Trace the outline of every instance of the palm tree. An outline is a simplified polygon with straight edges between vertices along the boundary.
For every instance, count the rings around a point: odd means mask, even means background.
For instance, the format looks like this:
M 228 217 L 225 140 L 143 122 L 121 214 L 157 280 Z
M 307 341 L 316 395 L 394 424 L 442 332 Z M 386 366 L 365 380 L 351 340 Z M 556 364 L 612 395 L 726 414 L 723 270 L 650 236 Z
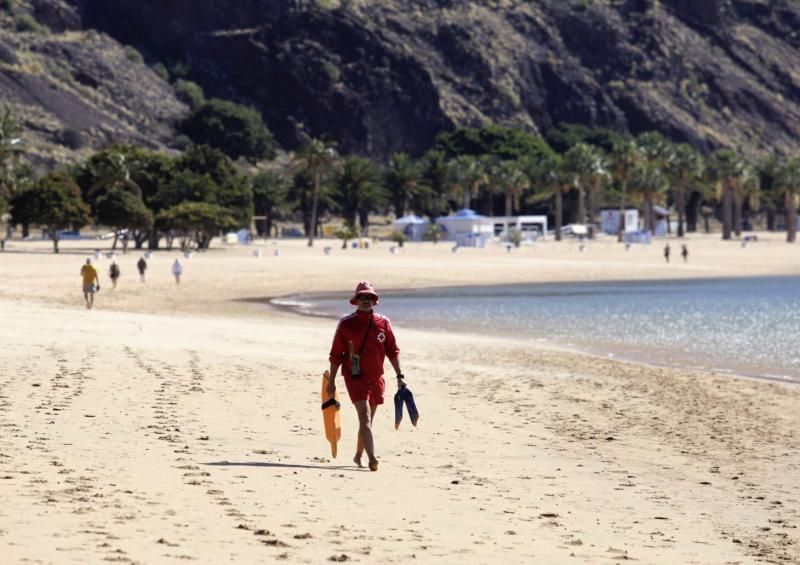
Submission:
M 477 157 L 470 155 L 462 155 L 448 162 L 448 183 L 455 196 L 462 198 L 463 208 L 470 208 L 472 199 L 477 197 L 481 187 L 487 184 L 489 176 L 483 162 Z
M 413 202 L 415 208 L 434 219 L 442 213 L 446 213 L 448 206 L 446 195 L 448 183 L 448 168 L 445 154 L 441 151 L 433 150 L 427 152 L 421 161 L 422 169 L 420 184 L 421 190 Z
M 678 216 L 677 237 L 684 237 L 684 226 L 686 215 L 686 190 L 689 183 L 701 177 L 703 173 L 704 163 L 699 154 L 689 144 L 684 143 L 673 146 L 668 149 L 665 161 L 666 172 L 671 184 L 674 188 L 674 198 Z
M 787 242 L 793 243 L 796 239 L 797 225 L 798 191 L 800 193 L 800 158 L 793 158 L 784 162 L 780 168 L 776 181 L 776 187 L 783 196 L 786 216 Z
M 341 173 L 337 180 L 337 190 L 342 211 L 346 224 L 350 227 L 354 227 L 356 218 L 358 216 L 362 233 L 366 234 L 368 230 L 368 215 L 370 211 L 386 204 L 388 197 L 387 193 L 382 184 L 382 175 L 378 167 L 369 159 L 357 156 L 350 156 L 345 159 L 343 165 Z
M 256 174 L 251 180 L 254 199 L 254 205 L 256 214 L 265 216 L 264 233 L 265 238 L 270 236 L 275 218 L 285 204 L 291 181 L 281 172 L 269 170 Z
M 395 212 L 398 218 L 403 216 L 411 201 L 424 190 L 420 182 L 421 176 L 421 169 L 418 163 L 414 162 L 406 153 L 394 153 L 390 158 L 385 178 L 385 183 L 391 197 Z
M 657 163 L 648 160 L 639 162 L 633 167 L 629 181 L 632 191 L 637 194 L 642 198 L 644 205 L 644 209 L 645 229 L 650 231 L 655 235 L 655 215 L 654 208 L 656 201 L 661 199 L 666 191 L 668 185 L 668 181 L 661 168 Z
M 625 218 L 626 196 L 629 179 L 632 169 L 641 158 L 639 147 L 634 141 L 628 138 L 624 138 L 614 143 L 611 156 L 611 167 L 614 177 L 619 180 L 620 186 L 620 203 L 619 218 L 618 239 L 619 243 L 623 241 L 625 229 Z
M 759 183 L 761 194 L 761 209 L 766 213 L 767 221 L 767 229 L 775 232 L 776 218 L 778 210 L 782 205 L 779 201 L 778 186 L 777 180 L 780 173 L 782 163 L 776 156 L 772 155 L 763 159 L 758 163 L 756 171 L 759 178 Z
M 561 241 L 562 237 L 561 231 L 563 223 L 563 195 L 575 188 L 578 183 L 575 175 L 565 169 L 563 157 L 557 154 L 550 154 L 537 161 L 535 167 L 529 162 L 526 172 L 530 186 L 537 186 L 537 191 L 526 201 L 530 203 L 538 203 L 550 198 L 554 198 L 554 231 L 556 241 Z
M 734 186 L 734 233 L 740 237 L 743 224 L 743 209 L 745 204 L 748 204 L 750 210 L 758 206 L 760 198 L 760 179 L 755 170 L 749 163 L 745 163 L 743 174 L 737 181 Z
M 121 151 L 111 150 L 98 155 L 90 164 L 91 172 L 96 180 L 89 189 L 88 197 L 92 200 L 96 200 L 99 196 L 114 189 L 119 189 L 125 192 L 129 192 L 141 198 L 142 194 L 141 189 L 136 182 L 132 180 L 132 174 L 138 165 L 135 160 L 129 159 L 127 155 Z
M 578 177 L 578 221 L 589 228 L 590 237 L 593 237 L 593 227 L 595 219 L 597 199 L 600 183 L 607 175 L 605 159 L 601 150 L 594 146 L 584 143 L 577 143 L 564 154 L 565 167 Z M 589 215 L 587 219 L 586 196 L 587 190 L 589 194 Z
M 723 230 L 722 239 L 727 240 L 731 239 L 733 219 L 733 210 L 734 192 L 746 173 L 746 166 L 743 160 L 731 150 L 721 149 L 714 152 L 711 156 L 708 163 L 708 177 L 717 186 L 717 198 L 722 201 L 723 211 Z
M 301 148 L 294 157 L 295 165 L 299 168 L 308 172 L 313 180 L 313 189 L 308 246 L 312 248 L 317 227 L 317 219 L 320 191 L 320 187 L 325 177 L 336 169 L 338 165 L 338 156 L 333 143 L 325 140 L 304 135 L 304 142 Z
M 608 169 L 609 165 L 608 161 L 603 152 L 599 148 L 595 148 L 596 152 L 589 174 L 589 207 L 588 211 L 590 222 L 588 233 L 589 238 L 593 240 L 595 233 L 595 224 L 597 213 L 599 196 L 601 186 L 611 178 Z
M 504 225 L 505 234 L 508 235 L 508 218 L 512 216 L 515 208 L 519 206 L 519 202 L 523 192 L 530 184 L 526 175 L 522 170 L 522 166 L 518 161 L 504 160 L 496 163 L 491 167 L 489 175 L 490 185 L 496 190 L 502 193 L 504 197 L 504 214 L 505 218 Z

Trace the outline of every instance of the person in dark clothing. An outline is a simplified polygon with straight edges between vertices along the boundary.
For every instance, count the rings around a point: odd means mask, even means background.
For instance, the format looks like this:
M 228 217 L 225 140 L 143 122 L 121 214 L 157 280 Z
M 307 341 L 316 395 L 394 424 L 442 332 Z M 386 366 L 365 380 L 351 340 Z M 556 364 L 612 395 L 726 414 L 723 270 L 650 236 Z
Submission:
M 137 268 L 139 272 L 140 276 L 140 280 L 141 282 L 145 282 L 145 272 L 147 268 L 147 263 L 144 257 L 140 257 L 140 258 L 137 263 Z
M 671 252 L 669 244 L 667 243 L 664 248 L 663 254 L 664 254 L 665 261 L 668 263 L 670 262 L 670 254 Z
M 112 282 L 112 287 L 116 289 L 117 282 L 120 276 L 120 269 L 116 261 L 112 261 L 112 262 L 109 268 L 109 276 Z
M 688 246 L 685 244 L 682 245 L 681 253 L 684 263 L 688 262 L 688 256 L 689 254 L 688 250 Z

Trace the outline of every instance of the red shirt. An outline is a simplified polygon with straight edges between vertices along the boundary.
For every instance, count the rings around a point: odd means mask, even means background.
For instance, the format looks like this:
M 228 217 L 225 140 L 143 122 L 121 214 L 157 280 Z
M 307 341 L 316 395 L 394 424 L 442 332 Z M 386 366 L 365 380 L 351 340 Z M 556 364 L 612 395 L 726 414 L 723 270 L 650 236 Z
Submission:
M 393 359 L 399 355 L 399 349 L 396 342 L 389 319 L 375 312 L 365 313 L 358 310 L 340 320 L 334 336 L 329 358 L 332 363 L 340 363 L 342 367 L 342 374 L 349 379 L 351 375 L 351 364 L 349 352 L 349 342 L 353 343 L 354 353 L 358 355 L 363 342 L 363 350 L 360 355 L 361 377 L 368 379 L 373 379 L 382 376 L 385 357 Z M 373 324 L 366 331 L 371 317 Z

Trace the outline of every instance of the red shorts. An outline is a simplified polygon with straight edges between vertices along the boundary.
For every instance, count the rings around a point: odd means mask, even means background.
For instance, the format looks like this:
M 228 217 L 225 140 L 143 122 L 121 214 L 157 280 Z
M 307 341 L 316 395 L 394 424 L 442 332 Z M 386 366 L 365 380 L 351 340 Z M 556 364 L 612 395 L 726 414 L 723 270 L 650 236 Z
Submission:
M 345 384 L 350 398 L 353 403 L 360 401 L 367 400 L 369 405 L 378 405 L 384 403 L 384 399 L 385 383 L 383 375 L 376 378 L 345 378 Z

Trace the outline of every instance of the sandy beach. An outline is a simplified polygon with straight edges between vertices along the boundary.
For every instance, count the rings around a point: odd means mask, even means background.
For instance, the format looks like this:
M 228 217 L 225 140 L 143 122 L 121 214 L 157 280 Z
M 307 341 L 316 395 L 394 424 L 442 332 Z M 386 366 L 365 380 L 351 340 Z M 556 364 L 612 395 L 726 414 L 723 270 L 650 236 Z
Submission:
M 689 237 L 690 262 L 680 261 L 678 241 L 672 239 L 673 263 L 664 263 L 661 243 L 625 249 L 609 239 L 596 241 L 583 253 L 576 242 L 540 243 L 508 252 L 503 248 L 451 250 L 450 244 L 408 244 L 394 255 L 384 241 L 365 249 L 340 249 L 341 242 L 320 240 L 311 250 L 300 240 L 216 248 L 186 260 L 176 251 L 158 251 L 150 261 L 145 284 L 139 282 L 134 265 L 142 253 L 116 254 L 123 275 L 115 290 L 107 277 L 108 257 L 97 260 L 103 286 L 92 311 L 84 309 L 78 270 L 96 246 L 92 241 L 62 242 L 62 254 L 51 255 L 49 242 L 10 242 L 0 259 L 0 494 L 0 554 L 2 563 L 251 563 L 396 562 L 443 563 L 800 563 L 800 387 L 732 376 L 622 363 L 512 339 L 395 327 L 404 369 L 423 416 L 415 429 L 406 420 L 396 432 L 388 405 L 378 411 L 374 427 L 380 470 L 373 474 L 351 464 L 357 421 L 353 407 L 343 402 L 340 456 L 333 460 L 322 432 L 318 387 L 336 321 L 302 316 L 265 305 L 268 298 L 304 292 L 340 291 L 345 302 L 358 280 L 370 280 L 391 301 L 391 290 L 471 284 L 753 276 L 800 273 L 800 247 L 782 242 L 781 234 L 760 234 L 758 243 L 721 242 L 717 235 Z M 179 286 L 169 273 L 173 258 L 181 256 L 186 270 Z

